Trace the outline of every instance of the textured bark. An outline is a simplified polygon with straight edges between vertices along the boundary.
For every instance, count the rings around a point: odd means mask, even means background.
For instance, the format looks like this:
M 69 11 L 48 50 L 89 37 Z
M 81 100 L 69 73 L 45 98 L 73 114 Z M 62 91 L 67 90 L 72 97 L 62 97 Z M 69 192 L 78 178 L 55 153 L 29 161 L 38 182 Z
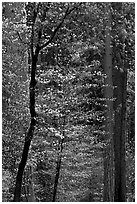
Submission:
M 126 167 L 125 162 L 125 133 L 126 113 L 126 90 L 127 78 L 127 74 L 126 70 L 122 71 L 119 69 L 115 69 L 113 74 L 114 84 L 116 87 L 115 91 L 114 92 L 114 97 L 116 97 L 115 104 L 114 102 L 115 116 L 114 135 L 114 143 L 115 171 L 115 186 L 114 201 L 117 202 L 125 202 L 126 186 L 126 180 L 125 171 Z
M 112 202 L 113 200 L 113 144 L 113 100 L 112 102 L 113 96 L 113 92 L 112 73 L 112 59 L 111 32 L 111 12 L 110 3 L 106 3 L 105 8 L 105 54 L 104 65 L 104 69 L 106 76 L 105 83 L 105 87 L 104 96 L 106 100 L 107 111 L 106 112 L 106 121 L 105 125 L 106 129 L 106 146 L 104 149 L 104 184 L 103 201 L 107 202 L 110 201 Z
M 125 140 L 126 118 L 126 100 L 127 78 L 127 69 L 128 65 L 126 53 L 126 41 L 127 33 L 125 29 L 126 28 L 125 21 L 123 18 L 123 24 L 119 24 L 117 21 L 117 23 L 113 28 L 113 33 L 119 37 L 119 42 L 117 45 L 114 41 L 113 48 L 114 52 L 113 53 L 116 60 L 116 64 L 117 66 L 113 68 L 113 84 L 115 88 L 114 89 L 114 96 L 115 100 L 113 104 L 114 112 L 115 110 L 114 125 L 114 135 L 113 139 L 114 143 L 114 167 L 115 171 L 114 192 L 114 202 L 125 202 L 126 200 L 126 175 L 125 168 L 126 170 L 125 157 Z M 119 14 L 123 15 L 123 7 L 122 3 L 118 3 L 116 7 L 115 7 Z M 117 25 L 119 25 L 121 29 L 121 33 L 117 30 Z M 115 3 L 112 3 L 112 7 L 115 6 Z M 121 16 L 116 19 L 121 19 Z

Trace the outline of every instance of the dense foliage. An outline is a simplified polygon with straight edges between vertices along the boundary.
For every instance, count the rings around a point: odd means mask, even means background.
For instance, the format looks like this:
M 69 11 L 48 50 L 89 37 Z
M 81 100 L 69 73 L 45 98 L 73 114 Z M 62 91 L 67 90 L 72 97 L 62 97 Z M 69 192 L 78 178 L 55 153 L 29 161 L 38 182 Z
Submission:
M 17 172 L 21 161 L 24 142 L 32 122 L 32 113 L 31 108 L 35 110 L 34 118 L 36 122 L 27 160 L 23 174 L 22 184 L 21 201 L 26 202 L 32 201 L 41 202 L 56 201 L 61 202 L 90 201 L 94 201 L 98 202 L 103 201 L 104 175 L 104 150 L 108 144 L 110 138 L 106 136 L 105 124 L 107 111 L 106 102 L 104 95 L 106 75 L 104 71 L 105 41 L 105 3 L 87 3 L 77 2 L 73 3 L 61 2 L 28 2 L 30 3 L 5 2 L 2 6 L 3 11 L 2 15 L 3 21 L 2 30 L 3 34 L 2 43 L 2 59 L 3 64 L 2 75 L 2 88 L 3 146 L 2 150 L 3 190 L 3 201 L 8 202 L 13 200 Z M 134 37 L 135 19 L 134 3 L 111 3 L 111 21 L 112 53 L 112 69 L 117 68 L 122 69 L 123 61 L 126 66 L 127 74 L 127 94 L 126 127 L 125 131 L 126 145 L 126 201 L 134 201 L 135 193 L 135 169 L 134 165 L 135 143 L 135 76 Z M 34 80 L 32 83 L 33 60 L 36 59 L 36 67 Z M 35 94 L 34 101 L 34 107 L 31 106 L 31 92 L 32 88 Z M 38 55 L 35 59 L 35 57 L 38 50 Z M 53 198 L 55 193 L 55 201 Z

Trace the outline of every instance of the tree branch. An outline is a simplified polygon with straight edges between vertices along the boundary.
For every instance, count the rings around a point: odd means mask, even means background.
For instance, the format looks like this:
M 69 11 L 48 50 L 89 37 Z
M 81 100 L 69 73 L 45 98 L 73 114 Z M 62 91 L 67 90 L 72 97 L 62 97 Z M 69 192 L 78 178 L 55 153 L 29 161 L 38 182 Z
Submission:
M 19 32 L 17 30 L 17 34 L 18 36 L 20 41 L 24 44 L 29 46 L 30 48 L 30 44 L 22 40 L 22 39 Z
M 38 35 L 38 42 L 36 52 L 34 53 L 33 47 L 34 37 L 34 27 L 36 20 L 39 10 L 40 2 L 39 2 L 37 6 L 37 8 L 34 8 L 33 13 L 33 22 L 31 32 L 32 30 L 31 37 L 31 43 L 30 47 L 31 51 L 31 56 L 33 57 L 35 53 L 37 52 L 38 53 L 39 52 L 38 48 L 39 50 L 39 44 L 40 38 Z
M 69 6 L 66 10 L 65 14 L 62 20 L 58 25 L 54 31 L 51 37 L 46 43 L 41 46 L 40 45 L 40 50 L 44 48 L 50 43 L 51 43 L 56 34 L 61 27 L 64 22 L 64 21 L 69 14 L 78 7 L 73 7 L 73 8 L 69 10 Z

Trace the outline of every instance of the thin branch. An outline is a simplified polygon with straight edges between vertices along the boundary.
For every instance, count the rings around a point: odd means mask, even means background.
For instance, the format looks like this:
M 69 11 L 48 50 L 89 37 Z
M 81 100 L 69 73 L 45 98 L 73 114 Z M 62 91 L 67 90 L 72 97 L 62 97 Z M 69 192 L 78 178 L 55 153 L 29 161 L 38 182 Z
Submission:
M 63 23 L 67 15 L 67 13 L 69 9 L 68 7 L 67 9 L 64 16 L 62 20 L 56 28 L 53 33 L 51 37 L 46 43 L 41 46 L 40 45 L 40 49 L 43 49 L 45 47 L 50 43 L 51 43 L 54 37 L 59 29 Z
M 33 13 L 33 22 L 31 32 L 31 45 L 30 46 L 31 54 L 32 58 L 35 54 L 33 48 L 34 43 L 33 45 L 34 39 L 34 27 L 36 20 L 39 10 L 40 3 L 38 3 L 37 8 L 34 8 Z M 40 46 L 38 45 L 40 40 L 38 36 L 38 41 L 37 48 Z
M 38 14 L 41 3 L 40 1 L 37 6 L 37 14 Z
M 24 41 L 23 40 L 21 37 L 20 33 L 17 31 L 17 35 L 18 35 L 20 41 L 24 44 L 29 46 L 30 48 L 30 44 Z
M 32 25 L 31 34 L 31 38 L 30 40 L 31 42 L 30 48 L 31 54 L 32 59 L 34 55 L 33 49 L 33 45 L 34 35 L 34 25 Z
M 64 21 L 69 14 L 78 7 L 73 7 L 73 8 L 69 10 L 69 6 L 66 10 L 65 14 L 62 20 L 58 25 L 54 31 L 51 37 L 46 43 L 41 46 L 40 45 L 40 50 L 44 48 L 50 43 L 51 43 L 56 34 L 64 22 Z

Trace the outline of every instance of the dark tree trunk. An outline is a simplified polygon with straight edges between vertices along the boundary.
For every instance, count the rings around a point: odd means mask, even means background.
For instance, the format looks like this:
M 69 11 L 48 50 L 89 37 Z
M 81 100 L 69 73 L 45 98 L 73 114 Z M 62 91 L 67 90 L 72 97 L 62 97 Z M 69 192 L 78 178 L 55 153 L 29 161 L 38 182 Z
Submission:
M 57 189 L 59 177 L 61 165 L 61 155 L 60 155 L 57 162 L 56 171 L 55 179 L 54 186 L 53 194 L 53 198 L 52 202 L 55 202 L 56 199 Z
M 15 190 L 14 195 L 14 200 L 12 201 L 16 202 L 20 202 L 21 200 L 21 192 L 22 178 L 24 170 L 27 160 L 29 149 L 31 141 L 31 139 L 30 139 L 33 134 L 34 129 L 35 125 L 35 120 L 33 121 L 32 119 L 31 124 L 29 128 L 29 132 L 28 130 L 27 137 L 25 138 L 29 138 L 24 140 L 26 141 L 25 142 L 23 150 L 21 162 L 20 162 L 17 175 L 16 180 Z
M 114 201 L 117 202 L 125 202 L 126 200 L 126 178 L 125 173 L 126 175 L 125 168 L 126 168 L 125 161 L 125 133 L 126 113 L 126 91 L 127 79 L 127 75 L 126 66 L 122 71 L 119 69 L 114 69 L 113 74 L 114 87 L 115 85 L 116 87 L 114 91 L 114 96 L 116 99 L 114 103 L 115 116 L 114 133 L 114 139 L 113 137 L 114 143 L 114 151 L 115 163 L 114 161 L 115 169 L 115 182 Z
M 127 59 L 128 55 L 126 50 L 128 46 L 126 43 L 127 43 L 125 31 L 126 27 L 124 19 L 123 20 L 123 24 L 119 24 L 118 22 L 117 23 L 113 28 L 113 32 L 119 37 L 119 43 L 115 43 L 113 40 L 113 45 L 114 51 L 113 53 L 116 60 L 113 70 L 113 84 L 115 88 L 114 89 L 114 96 L 115 102 L 114 100 L 113 107 L 115 112 L 114 121 L 114 132 L 113 136 L 114 146 L 114 165 L 115 173 L 114 198 L 114 202 L 126 202 L 126 173 L 125 152 L 125 143 L 126 133 L 125 135 L 126 129 L 126 107 L 127 77 L 127 73 L 128 63 Z M 119 7 L 116 8 L 117 11 L 123 15 L 123 8 L 124 10 L 122 3 L 119 3 Z M 121 35 L 119 32 L 116 25 L 118 25 L 121 30 Z M 114 6 L 113 2 L 111 6 Z M 117 18 L 117 22 L 118 18 L 122 19 L 118 17 Z
M 103 157 L 104 161 L 103 163 L 104 167 L 104 178 L 103 185 L 104 183 L 103 196 L 103 202 L 109 202 L 110 198 L 109 197 L 109 183 L 108 179 L 109 175 L 109 160 L 107 152 L 107 150 L 104 150 L 104 156 L 103 154 L 104 159 Z
M 35 103 L 35 88 L 36 82 L 35 78 L 36 68 L 37 60 L 39 51 L 37 50 L 36 54 L 32 57 L 32 65 L 31 74 L 30 89 L 30 110 L 31 120 L 29 128 L 25 138 L 25 141 L 22 156 L 19 166 L 17 174 L 15 188 L 14 197 L 13 201 L 16 202 L 20 202 L 21 200 L 21 195 L 22 179 L 25 167 L 27 160 L 28 155 L 30 146 L 33 137 L 34 129 L 35 131 L 36 120 Z

